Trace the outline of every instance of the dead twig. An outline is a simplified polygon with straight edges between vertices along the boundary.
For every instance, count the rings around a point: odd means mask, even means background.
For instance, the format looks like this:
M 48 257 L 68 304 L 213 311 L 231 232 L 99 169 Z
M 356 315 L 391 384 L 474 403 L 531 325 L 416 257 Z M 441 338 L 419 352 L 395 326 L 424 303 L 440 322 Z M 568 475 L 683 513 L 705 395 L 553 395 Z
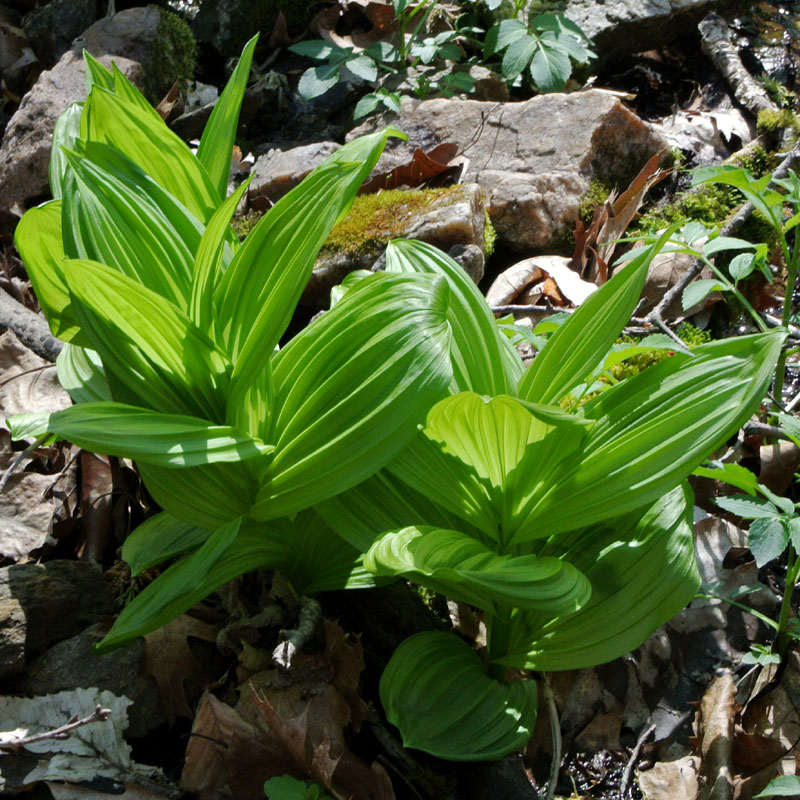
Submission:
M 4 290 L 0 289 L 0 326 L 10 328 L 22 343 L 39 356 L 51 362 L 55 361 L 63 346 L 63 342 L 51 335 L 47 322 L 42 316 L 27 308 L 12 297 Z
M 620 795 L 623 799 L 627 796 L 633 771 L 642 749 L 647 740 L 656 731 L 656 724 L 654 723 L 649 726 L 640 734 L 623 771 L 620 783 Z
M 37 742 L 48 740 L 60 740 L 67 739 L 72 731 L 78 728 L 92 723 L 105 721 L 112 712 L 110 709 L 97 705 L 94 712 L 90 715 L 82 719 L 78 719 L 77 716 L 72 717 L 68 722 L 57 728 L 6 742 L 0 741 L 0 751 L 17 751 Z

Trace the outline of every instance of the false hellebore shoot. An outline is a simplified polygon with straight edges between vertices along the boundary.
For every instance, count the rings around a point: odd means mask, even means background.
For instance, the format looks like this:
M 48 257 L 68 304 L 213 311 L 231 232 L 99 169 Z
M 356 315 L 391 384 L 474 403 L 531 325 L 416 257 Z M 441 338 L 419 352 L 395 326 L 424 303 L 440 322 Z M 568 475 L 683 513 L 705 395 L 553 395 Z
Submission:
M 281 569 L 299 593 L 370 586 L 388 578 L 404 577 L 482 610 L 489 635 L 482 653 L 453 633 L 418 633 L 397 649 L 380 683 L 381 700 L 407 745 L 456 760 L 497 758 L 525 744 L 536 718 L 537 688 L 519 670 L 562 670 L 602 663 L 631 650 L 690 600 L 699 585 L 691 539 L 689 473 L 754 412 L 769 384 L 783 339 L 782 330 L 700 345 L 580 402 L 638 301 L 650 261 L 672 231 L 643 249 L 558 329 L 526 372 L 476 287 L 454 261 L 429 245 L 396 240 L 388 248 L 386 273 L 352 275 L 333 294 L 332 309 L 279 347 L 320 248 L 375 164 L 391 129 L 348 142 L 269 211 L 241 244 L 228 224 L 247 186 L 225 198 L 231 148 L 255 41 L 250 41 L 207 126 L 195 156 L 116 69 L 108 71 L 87 54 L 88 99 L 66 111 L 56 127 L 50 175 L 54 200 L 26 213 L 15 238 L 52 331 L 68 343 L 59 360 L 59 376 L 77 404 L 52 415 L 21 415 L 10 420 L 16 437 L 55 436 L 99 453 L 133 458 L 161 511 L 132 533 L 122 551 L 134 574 L 171 558 L 180 557 L 125 608 L 99 649 L 116 647 L 167 622 L 237 575 L 258 568 Z

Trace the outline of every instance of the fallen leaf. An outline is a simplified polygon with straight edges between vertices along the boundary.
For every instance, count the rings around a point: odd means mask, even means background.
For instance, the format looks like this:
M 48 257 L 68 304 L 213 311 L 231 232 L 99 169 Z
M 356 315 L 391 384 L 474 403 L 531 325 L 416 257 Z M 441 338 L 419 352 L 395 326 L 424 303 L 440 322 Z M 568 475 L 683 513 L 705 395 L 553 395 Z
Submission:
M 434 179 L 452 178 L 455 183 L 465 167 L 466 158 L 456 157 L 458 146 L 452 143 L 442 143 L 427 152 L 415 147 L 411 160 L 386 172 L 375 175 L 360 188 L 359 194 L 375 193 L 381 190 L 395 189 L 401 186 L 415 187 L 429 183 Z
M 736 712 L 736 686 L 730 673 L 726 671 L 712 679 L 701 701 L 698 725 L 701 759 L 699 800 L 732 800 L 734 794 L 732 757 L 733 751 L 734 720 Z
M 153 676 L 157 683 L 161 694 L 164 710 L 171 724 L 178 715 L 192 719 L 193 714 L 186 697 L 185 681 L 205 689 L 213 677 L 193 654 L 188 639 L 192 637 L 215 643 L 219 627 L 190 616 L 185 613 L 144 637 L 145 650 L 142 669 L 144 674 Z
M 4 727 L 25 730 L 25 737 L 60 727 L 73 718 L 84 718 L 92 715 L 98 704 L 112 711 L 104 721 L 93 722 L 73 730 L 66 739 L 46 739 L 25 745 L 25 751 L 41 756 L 38 765 L 25 776 L 22 786 L 30 786 L 40 781 L 65 781 L 72 784 L 104 777 L 123 784 L 133 774 L 164 778 L 156 768 L 137 764 L 132 760 L 130 748 L 124 740 L 123 732 L 127 726 L 127 709 L 133 702 L 126 697 L 118 697 L 106 690 L 99 691 L 95 688 L 82 688 L 34 698 L 0 697 L 0 716 Z M 13 756 L 0 755 L 0 771 L 2 773 L 4 760 Z
M 655 763 L 651 769 L 645 770 L 637 770 L 636 775 L 638 785 L 647 800 L 696 800 L 699 788 L 698 781 L 698 774 L 700 759 L 695 756 L 687 756 L 676 760 L 659 762 Z

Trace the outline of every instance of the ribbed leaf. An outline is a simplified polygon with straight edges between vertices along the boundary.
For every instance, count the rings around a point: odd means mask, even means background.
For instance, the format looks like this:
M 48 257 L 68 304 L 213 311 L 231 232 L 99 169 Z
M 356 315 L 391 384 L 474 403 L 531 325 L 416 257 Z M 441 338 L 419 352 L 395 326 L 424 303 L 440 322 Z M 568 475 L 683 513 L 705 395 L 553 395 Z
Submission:
M 54 434 L 92 452 L 129 458 L 163 467 L 186 467 L 267 457 L 272 452 L 272 448 L 228 426 L 214 425 L 206 420 L 193 417 L 159 413 L 146 409 L 112 402 L 80 403 L 50 415 L 47 429 Z
M 529 680 L 507 684 L 494 680 L 485 673 L 481 660 L 471 648 L 454 634 L 428 631 L 414 635 L 400 645 L 391 658 L 380 681 L 380 695 L 388 720 L 400 729 L 405 746 L 422 750 L 441 758 L 457 761 L 495 760 L 524 746 L 532 734 L 537 712 L 537 691 L 535 682 Z
M 65 156 L 74 179 L 73 190 L 65 194 L 62 203 L 62 221 L 65 251 L 68 257 L 94 260 L 113 267 L 152 290 L 183 310 L 188 308 L 193 255 L 200 243 L 202 231 L 200 224 L 172 197 L 128 159 L 107 146 L 90 143 L 84 146 L 79 143 L 77 152 L 67 151 Z
M 190 525 L 165 512 L 161 512 L 142 523 L 126 538 L 122 550 L 122 558 L 129 564 L 132 576 L 136 576 L 143 571 L 179 554 L 192 550 L 201 545 L 212 535 L 212 531 L 207 530 Z
M 281 198 L 250 233 L 235 255 L 216 291 L 217 329 L 235 364 L 235 375 L 245 388 L 255 380 L 284 331 L 310 275 L 318 252 L 336 221 L 348 210 L 360 185 L 376 163 L 387 137 L 396 133 L 391 129 L 353 140 L 331 156 L 297 187 Z
M 678 226 L 673 226 L 663 233 L 656 243 L 643 249 L 631 262 L 585 301 L 553 335 L 520 381 L 519 396 L 525 400 L 545 404 L 557 402 L 573 388 L 582 382 L 603 359 L 628 321 L 640 297 L 650 261 Z
M 587 601 L 591 592 L 589 583 L 581 572 L 565 561 L 550 557 L 540 558 L 534 555 L 499 555 L 471 537 L 457 531 L 430 527 L 408 527 L 385 534 L 371 547 L 364 560 L 364 567 L 378 576 L 404 577 L 452 598 L 474 605 L 496 615 L 502 605 L 535 610 L 555 615 L 571 614 Z
M 451 375 L 448 352 L 449 332 L 446 322 L 448 291 L 442 278 L 382 274 L 360 282 L 338 305 L 299 334 L 273 358 L 273 376 L 278 414 L 274 422 L 277 459 L 271 464 L 252 516 L 269 520 L 295 512 L 357 484 L 386 464 L 412 436 L 430 406 L 445 393 Z
M 84 140 L 104 143 L 123 153 L 187 208 L 202 224 L 208 220 L 222 199 L 211 182 L 203 166 L 193 155 L 187 145 L 168 128 L 164 122 L 143 111 L 139 105 L 109 91 L 95 86 L 85 103 L 80 134 Z
M 423 436 L 416 437 L 388 467 L 391 472 L 417 491 L 471 523 L 497 542 L 504 544 L 521 537 L 519 529 L 526 521 L 524 510 L 549 487 L 549 479 L 562 463 L 575 453 L 585 435 L 585 422 L 581 416 L 564 414 L 559 408 L 524 404 L 505 395 L 487 400 L 473 393 L 465 392 L 441 401 L 430 411 Z M 526 531 L 526 538 L 532 538 L 538 531 Z
M 15 245 L 20 254 L 40 305 L 48 321 L 53 335 L 65 341 L 89 347 L 89 340 L 81 333 L 79 324 L 74 314 L 68 289 L 61 271 L 61 264 L 64 258 L 61 218 L 62 214 L 61 201 L 57 199 L 28 210 L 23 216 L 17 226 L 14 237 Z
M 202 135 L 196 156 L 205 169 L 220 198 L 226 197 L 230 170 L 232 153 L 241 105 L 249 76 L 253 53 L 258 39 L 256 34 L 245 45 L 240 58 L 224 90 L 213 110 Z
M 197 551 L 177 562 L 149 585 L 124 609 L 107 635 L 95 648 L 97 653 L 107 652 L 135 638 L 160 627 L 190 608 L 224 583 L 254 567 L 243 565 L 235 552 L 230 552 L 239 532 L 241 520 L 237 518 L 216 530 Z
M 86 93 L 88 96 L 95 85 L 99 86 L 110 91 L 114 91 L 114 81 L 112 72 L 107 68 L 86 50 L 84 49 L 82 53 L 85 65 L 85 81 Z
M 113 86 L 103 88 L 110 88 L 114 93 L 139 107 L 143 112 L 152 117 L 155 122 L 160 122 L 162 119 L 157 111 L 133 83 L 126 78 L 124 74 L 120 71 L 114 61 L 111 68 L 113 81 Z
M 253 504 L 260 484 L 260 461 L 256 459 L 237 463 L 212 464 L 184 469 L 163 468 L 146 463 L 138 463 L 138 468 L 148 490 L 159 506 L 176 518 L 199 528 L 214 529 L 249 511 Z
M 474 282 L 454 260 L 432 245 L 418 241 L 394 240 L 389 243 L 386 252 L 386 272 L 426 273 L 441 275 L 447 280 L 452 297 L 447 317 L 452 331 L 451 355 L 454 375 L 451 387 L 453 392 L 472 391 L 482 394 L 513 394 L 522 373 L 522 363 L 516 351 L 506 347 L 485 299 Z
M 127 399 L 118 394 L 114 381 L 136 399 L 136 404 L 167 413 L 188 414 L 219 422 L 225 420 L 225 397 L 230 366 L 225 356 L 202 331 L 195 326 L 183 312 L 159 295 L 109 267 L 95 262 L 74 260 L 64 262 L 63 270 L 74 298 L 73 307 L 83 331 L 101 357 L 116 399 Z
M 427 525 L 460 530 L 480 539 L 480 532 L 460 518 L 395 478 L 384 469 L 354 487 L 316 504 L 315 509 L 334 531 L 362 553 L 367 551 L 382 533 L 409 525 Z
M 63 178 L 67 167 L 63 149 L 73 149 L 75 142 L 80 137 L 80 123 L 83 107 L 83 103 L 72 103 L 58 118 L 55 124 L 52 136 L 51 153 L 49 168 L 49 184 L 53 198 L 57 200 L 61 199 Z
M 501 663 L 514 667 L 547 671 L 584 668 L 610 661 L 638 647 L 655 630 L 683 609 L 693 597 L 700 583 L 695 562 L 692 529 L 692 495 L 687 486 L 679 486 L 643 513 L 638 511 L 600 525 L 556 537 L 538 551 L 540 555 L 566 559 L 583 572 L 592 584 L 592 597 L 576 614 L 555 618 L 533 612 L 522 612 L 514 618 L 509 654 Z
M 676 485 L 747 420 L 762 399 L 770 381 L 785 333 L 778 330 L 763 334 L 735 338 L 695 347 L 690 356 L 678 354 L 604 392 L 583 406 L 587 419 L 596 419 L 583 444 L 580 459 L 573 460 L 552 482 L 530 510 L 540 535 L 550 535 L 597 523 L 655 500 Z
M 219 207 L 210 220 L 196 250 L 192 272 L 191 285 L 190 316 L 197 326 L 213 336 L 215 324 L 214 307 L 214 290 L 233 254 L 232 230 L 230 226 L 230 222 L 251 180 L 252 175 Z
M 113 399 L 99 355 L 95 351 L 65 343 L 56 361 L 59 382 L 75 403 L 109 401 Z

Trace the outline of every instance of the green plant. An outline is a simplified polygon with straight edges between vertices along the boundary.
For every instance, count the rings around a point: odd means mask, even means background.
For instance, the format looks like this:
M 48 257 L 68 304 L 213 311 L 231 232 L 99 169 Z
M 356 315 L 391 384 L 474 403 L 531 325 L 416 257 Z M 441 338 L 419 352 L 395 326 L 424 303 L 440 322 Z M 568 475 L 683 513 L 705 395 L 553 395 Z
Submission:
M 785 775 L 773 779 L 762 792 L 754 796 L 754 798 L 789 797 L 800 797 L 800 776 L 794 775 Z
M 781 325 L 788 325 L 792 311 L 792 297 L 800 264 L 800 249 L 796 245 L 794 229 L 800 221 L 800 177 L 790 169 L 786 178 L 777 178 L 770 173 L 756 180 L 745 167 L 725 165 L 717 167 L 709 167 L 696 170 L 693 176 L 693 185 L 709 184 L 729 186 L 737 190 L 767 222 L 777 239 L 786 272 L 786 287 L 781 320 Z M 773 391 L 774 397 L 780 402 L 783 391 L 787 353 L 783 351 L 778 361 Z M 741 270 L 740 277 L 744 277 L 755 263 L 742 260 L 739 264 Z M 736 279 L 731 262 L 731 275 Z M 787 214 L 783 213 L 787 207 L 792 210 Z M 725 281 L 719 281 L 728 290 Z M 756 245 L 756 255 L 760 254 Z
M 526 73 L 536 89 L 542 92 L 557 92 L 563 90 L 572 72 L 572 63 L 585 64 L 595 57 L 589 47 L 592 43 L 577 25 L 562 15 L 548 13 L 537 16 L 527 25 L 517 19 L 508 19 L 495 24 L 487 33 L 484 48 L 484 57 L 488 59 L 505 50 L 501 66 L 502 77 L 511 84 Z
M 317 782 L 303 781 L 288 775 L 268 779 L 264 785 L 264 792 L 269 800 L 333 800 Z
M 371 92 L 364 95 L 357 103 L 353 115 L 353 119 L 357 120 L 374 112 L 382 106 L 388 110 L 396 113 L 400 113 L 401 107 L 400 100 L 400 96 L 398 92 L 390 92 L 383 88 L 378 88 L 375 92 Z
M 586 301 L 553 333 L 526 373 L 496 325 L 483 298 L 453 261 L 424 243 L 392 242 L 387 251 L 388 271 L 430 271 L 447 278 L 454 300 L 448 315 L 453 332 L 451 396 L 435 404 L 418 434 L 386 468 L 360 485 L 315 506 L 319 514 L 357 549 L 366 551 L 364 566 L 378 577 L 401 576 L 482 610 L 487 627 L 487 646 L 483 657 L 452 633 L 420 632 L 397 648 L 381 680 L 380 693 L 389 720 L 399 727 L 406 744 L 445 758 L 464 760 L 497 758 L 525 744 L 536 718 L 536 683 L 511 679 L 508 668 L 542 670 L 572 669 L 602 663 L 631 650 L 693 597 L 699 583 L 693 557 L 690 493 L 684 481 L 693 467 L 751 414 L 767 386 L 785 334 L 778 331 L 700 346 L 672 357 L 612 387 L 568 414 L 561 401 L 584 387 L 604 359 L 637 303 L 651 258 L 675 231 L 668 231 Z M 357 275 L 345 290 L 358 285 Z
M 431 276 L 375 275 L 364 281 L 332 310 L 279 348 L 280 341 L 330 228 L 344 215 L 379 156 L 389 130 L 349 142 L 269 210 L 240 244 L 229 224 L 247 184 L 225 199 L 234 132 L 255 43 L 252 39 L 208 122 L 195 157 L 116 68 L 110 72 L 86 55 L 91 90 L 84 104 L 69 110 L 57 126 L 51 176 L 55 200 L 27 212 L 17 228 L 16 242 L 53 332 L 67 342 L 58 364 L 60 378 L 78 404 L 60 413 L 17 417 L 10 422 L 17 436 L 55 435 L 92 451 L 135 459 L 148 489 L 164 511 L 140 526 L 126 541 L 122 552 L 134 574 L 174 556 L 183 555 L 127 606 L 100 647 L 107 650 L 164 623 L 240 573 L 260 567 L 282 568 L 299 592 L 374 583 L 360 564 L 359 553 L 336 537 L 309 506 L 359 482 L 387 463 L 412 436 L 431 404 L 444 394 L 451 372 L 448 356 L 447 285 Z

